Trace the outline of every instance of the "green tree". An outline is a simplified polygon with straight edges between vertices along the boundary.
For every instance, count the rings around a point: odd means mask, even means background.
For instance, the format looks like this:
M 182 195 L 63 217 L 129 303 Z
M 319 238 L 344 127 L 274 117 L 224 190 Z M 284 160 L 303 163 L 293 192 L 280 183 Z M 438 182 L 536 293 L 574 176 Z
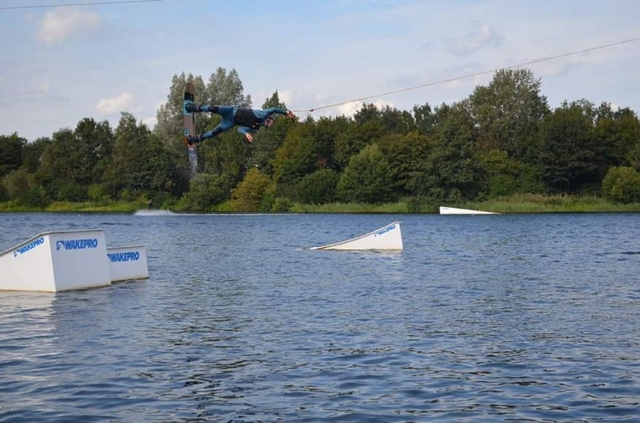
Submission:
M 21 169 L 22 170 L 14 170 L 4 175 L 2 179 L 2 185 L 9 200 L 13 200 L 21 202 L 26 198 L 26 194 L 35 183 L 35 178 L 25 170 Z
M 338 167 L 336 163 L 335 153 L 336 149 L 336 144 L 338 137 L 348 129 L 350 124 L 348 119 L 343 116 L 339 116 L 334 118 L 322 117 L 314 124 L 313 131 L 313 136 L 315 143 L 316 162 L 315 167 L 319 169 L 327 168 L 334 169 Z
M 396 200 L 395 194 L 392 188 L 392 182 L 389 170 L 389 165 L 384 156 L 380 151 L 377 144 L 373 144 L 366 147 L 359 153 L 352 157 L 348 166 L 341 175 L 337 188 L 338 197 L 345 202 L 355 202 L 375 204 L 380 204 Z
M 21 168 L 4 175 L 1 180 L 2 190 L 7 199 L 12 200 L 22 205 L 30 207 L 45 207 L 50 201 L 45 191 L 37 182 L 34 175 Z
M 225 176 L 202 173 L 195 176 L 190 182 L 190 187 L 189 191 L 186 195 L 188 206 L 190 210 L 203 211 L 211 210 L 212 207 L 221 203 L 228 199 L 230 194 L 229 184 Z
M 82 144 L 81 140 L 77 138 L 72 130 L 66 128 L 53 133 L 52 142 L 47 144 L 42 154 L 41 163 L 36 174 L 37 179 L 43 186 L 51 198 L 61 201 L 81 201 L 86 199 L 86 190 L 91 180 L 91 175 L 87 169 L 86 150 Z
M 290 123 L 284 119 L 277 119 L 275 123 L 271 128 L 267 129 L 261 128 L 254 137 L 254 141 L 251 147 L 248 151 L 248 156 L 246 162 L 246 166 L 256 166 L 270 176 L 274 174 L 274 170 L 272 164 L 275 158 L 277 150 L 282 146 L 290 128 Z
M 410 112 L 399 110 L 386 105 L 379 108 L 376 105 L 364 103 L 360 109 L 354 114 L 353 119 L 356 123 L 362 125 L 373 122 L 380 124 L 384 131 L 394 133 L 404 134 L 417 129 L 416 123 L 413 116 Z
M 379 120 L 369 120 L 363 123 L 353 122 L 341 133 L 336 137 L 335 144 L 335 161 L 339 171 L 344 169 L 348 164 L 352 156 L 356 155 L 360 151 L 366 146 L 374 143 L 383 136 L 386 132 Z
M 277 151 L 272 164 L 274 171 L 274 180 L 278 183 L 290 184 L 295 185 L 302 177 L 315 171 L 316 158 L 315 141 L 314 137 L 313 124 L 306 123 L 304 124 L 298 124 L 289 131 L 282 146 Z
M 426 169 L 420 178 L 415 182 L 418 186 L 414 193 L 426 197 L 433 203 L 444 203 L 454 204 L 466 200 L 475 200 L 487 189 L 486 172 L 475 152 L 475 141 L 477 137 L 475 123 L 471 115 L 468 102 L 464 101 L 453 106 L 442 124 L 438 126 L 434 136 L 436 143 L 427 160 Z
M 37 140 L 24 151 L 29 154 L 26 168 L 36 171 L 37 178 L 47 190 L 50 196 L 56 200 L 81 201 L 87 199 L 87 189 L 92 184 L 100 182 L 108 162 L 112 158 L 113 138 L 113 133 L 107 121 L 97 122 L 91 118 L 85 118 L 78 122 L 75 130 L 62 129 L 54 133 L 51 140 L 45 139 Z
M 214 105 L 229 105 L 241 107 L 250 107 L 252 103 L 250 95 L 244 95 L 244 90 L 243 85 L 236 70 L 233 69 L 227 73 L 226 68 L 218 67 L 215 73 L 212 73 L 209 78 L 204 97 L 202 102 Z
M 247 166 L 256 166 L 264 173 L 271 176 L 274 172 L 271 164 L 275 157 L 276 152 L 282 145 L 286 137 L 287 132 L 296 124 L 292 120 L 277 116 L 275 123 L 270 129 L 260 128 L 254 138 L 255 140 L 249 152 L 250 154 L 247 162 Z M 271 97 L 265 100 L 262 108 L 278 107 L 283 109 L 287 109 L 286 105 L 281 101 L 276 90 Z
M 422 105 L 414 105 L 412 109 L 414 120 L 416 124 L 417 130 L 421 133 L 425 135 L 431 135 L 436 122 L 436 116 L 432 106 L 426 103 Z
M 514 159 L 509 157 L 505 151 L 496 148 L 485 152 L 479 156 L 487 172 L 487 176 L 489 181 L 489 196 L 491 197 L 512 195 L 518 191 L 518 178 L 523 167 L 522 163 Z
M 42 159 L 44 152 L 48 145 L 50 145 L 52 141 L 49 137 L 41 137 L 32 142 L 27 143 L 24 148 L 23 162 L 22 165 L 29 173 L 36 173 L 41 165 Z
M 248 158 L 253 145 L 245 141 L 244 137 L 239 136 L 236 132 L 232 131 L 220 134 L 211 140 L 208 140 L 199 146 L 200 156 L 205 158 L 204 172 L 212 174 L 223 175 L 232 187 L 242 181 L 248 169 Z
M 139 196 L 143 194 L 150 196 L 168 194 L 176 197 L 181 195 L 187 189 L 188 183 L 187 175 L 178 171 L 171 159 L 171 155 L 167 147 L 142 123 L 138 123 L 133 115 L 124 111 L 115 132 L 114 153 L 114 158 L 105 175 L 105 183 L 109 189 L 109 194 L 115 198 L 123 198 L 123 192 L 128 195 Z
M 628 155 L 628 159 L 627 159 L 631 167 L 632 167 L 638 171 L 640 171 L 640 142 L 639 142 L 631 149 Z
M 265 100 L 262 106 L 263 109 L 275 107 L 279 108 L 284 109 L 286 110 L 287 108 L 285 103 L 281 101 L 277 89 L 269 98 L 265 99 Z
M 252 168 L 247 173 L 243 180 L 232 192 L 232 206 L 234 210 L 244 212 L 254 212 L 261 211 L 261 206 L 266 197 L 267 199 L 273 191 L 272 183 L 269 177 L 256 168 Z
M 384 129 L 390 133 L 405 134 L 417 130 L 417 126 L 413 116 L 410 112 L 401 110 L 387 106 L 383 106 L 380 111 L 380 121 Z
M 296 187 L 297 198 L 303 203 L 310 204 L 322 204 L 334 202 L 336 199 L 336 190 L 340 177 L 333 169 L 320 169 L 308 175 L 307 175 L 300 180 Z
M 10 136 L 0 136 L 0 178 L 8 173 L 17 169 L 22 165 L 24 150 L 27 143 L 26 139 L 19 137 L 16 132 Z
M 186 154 L 183 154 L 183 115 L 184 93 L 187 83 L 194 83 L 195 97 L 197 102 L 203 102 L 207 97 L 205 84 L 201 76 L 187 75 L 183 72 L 182 74 L 173 76 L 166 103 L 160 106 L 157 112 L 157 122 L 154 128 L 154 134 L 164 143 L 171 146 L 174 154 L 180 154 L 186 163 Z M 199 133 L 204 132 L 204 129 L 208 122 L 206 119 L 197 118 L 196 121 L 196 131 Z
M 574 102 L 570 104 L 566 102 L 543 120 L 541 136 L 542 140 L 540 149 L 539 164 L 542 179 L 552 191 L 562 193 L 575 193 L 581 189 L 595 182 L 598 171 L 598 158 L 593 123 L 593 112 L 585 102 Z
M 378 141 L 379 148 L 389 164 L 389 170 L 394 189 L 401 195 L 412 195 L 418 192 L 417 187 L 422 176 L 426 172 L 428 158 L 434 147 L 434 143 L 431 138 L 414 131 L 405 135 L 395 134 L 390 134 L 383 137 Z
M 443 103 L 443 104 L 432 110 L 431 106 L 427 103 L 420 106 L 417 105 L 413 107 L 413 115 L 417 130 L 422 134 L 429 136 L 433 135 L 435 128 L 441 124 L 446 117 L 451 107 Z
M 362 125 L 363 124 L 374 121 L 379 122 L 380 120 L 380 110 L 373 104 L 364 103 L 361 107 L 353 116 L 353 120 L 357 123 Z
M 97 122 L 92 118 L 84 118 L 78 123 L 74 132 L 77 158 L 76 164 L 82 173 L 83 179 L 76 181 L 86 187 L 92 183 L 99 182 L 108 164 L 112 157 L 114 137 L 113 132 L 108 121 Z
M 613 110 L 611 104 L 607 103 L 602 103 L 596 111 L 595 134 L 597 142 L 601 149 L 598 155 L 602 162 L 601 167 L 601 173 L 604 175 L 610 166 L 627 166 L 632 165 L 632 152 L 640 143 L 640 122 L 636 114 L 628 108 Z
M 481 148 L 486 149 L 496 148 L 504 151 L 512 158 L 523 160 L 532 156 L 535 145 L 533 141 L 543 118 L 549 111 L 546 97 L 541 95 L 541 79 L 536 79 L 531 71 L 526 69 L 504 69 L 496 72 L 492 81 L 488 86 L 478 86 L 469 99 L 472 113 L 478 126 L 478 135 Z

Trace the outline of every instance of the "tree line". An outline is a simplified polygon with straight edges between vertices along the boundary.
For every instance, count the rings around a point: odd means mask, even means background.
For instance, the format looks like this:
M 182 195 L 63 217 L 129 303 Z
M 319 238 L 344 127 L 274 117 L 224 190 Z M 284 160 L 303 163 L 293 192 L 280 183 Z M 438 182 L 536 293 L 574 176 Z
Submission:
M 152 130 L 128 112 L 123 112 L 116 128 L 88 117 L 78 122 L 75 129 L 63 128 L 51 135 L 30 142 L 16 134 L 0 136 L 0 201 L 33 207 L 44 207 L 55 201 L 83 202 L 148 201 L 155 206 L 197 211 L 287 211 L 292 204 L 359 203 L 382 204 L 410 198 L 409 204 L 453 205 L 468 201 L 486 200 L 526 193 L 593 195 L 624 203 L 640 201 L 640 122 L 635 111 L 605 103 L 596 105 L 584 99 L 565 103 L 552 110 L 541 90 L 541 81 L 528 69 L 497 71 L 489 85 L 476 87 L 470 96 L 454 104 L 416 105 L 410 111 L 364 104 L 353 116 L 322 117 L 302 116 L 296 121 L 279 118 L 271 129 L 260 129 L 251 145 L 233 130 L 198 145 L 199 170 L 192 179 L 182 136 L 182 98 L 186 82 L 194 83 L 197 101 L 210 104 L 253 106 L 236 71 L 220 68 L 205 81 L 201 76 L 180 74 L 173 77 L 166 103 L 157 110 L 157 123 Z M 219 124 L 218 115 L 199 114 L 196 121 L 198 134 Z M 260 107 L 285 107 L 276 91 Z

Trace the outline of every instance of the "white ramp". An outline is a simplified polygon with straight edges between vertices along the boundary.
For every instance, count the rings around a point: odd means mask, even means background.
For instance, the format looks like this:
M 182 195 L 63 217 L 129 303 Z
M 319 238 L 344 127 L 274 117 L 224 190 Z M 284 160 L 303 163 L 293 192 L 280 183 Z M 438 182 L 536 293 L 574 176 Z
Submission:
M 501 214 L 499 213 L 473 210 L 469 209 L 454 208 L 441 206 L 439 209 L 439 213 L 442 215 L 482 215 Z
M 131 246 L 127 247 L 107 248 L 107 255 L 109 262 L 110 274 L 111 282 L 124 281 L 136 279 L 145 279 L 149 277 L 146 251 L 146 247 L 142 246 Z
M 48 232 L 42 233 L 0 254 L 0 290 L 54 292 L 97 287 L 111 285 L 108 263 L 105 258 L 107 253 L 104 232 L 100 230 L 84 230 L 80 231 Z
M 366 234 L 345 241 L 318 247 L 312 247 L 311 250 L 403 250 L 403 243 L 401 231 L 401 222 L 398 221 Z
M 57 292 L 108 286 L 113 281 L 148 278 L 148 271 L 145 247 L 127 247 L 107 249 L 104 230 L 80 230 L 74 231 L 44 232 L 0 254 L 0 291 L 22 291 Z

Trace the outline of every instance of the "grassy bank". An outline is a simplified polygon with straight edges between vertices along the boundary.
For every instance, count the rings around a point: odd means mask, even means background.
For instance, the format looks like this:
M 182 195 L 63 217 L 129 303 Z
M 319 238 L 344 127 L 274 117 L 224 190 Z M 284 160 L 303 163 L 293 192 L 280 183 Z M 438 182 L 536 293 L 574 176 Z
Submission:
M 526 194 L 479 202 L 467 202 L 459 204 L 440 204 L 444 206 L 503 213 L 591 213 L 602 212 L 640 212 L 640 203 L 624 204 L 611 202 L 604 199 L 592 196 L 577 197 L 571 196 L 549 196 Z M 439 213 L 439 206 L 421 203 L 414 199 L 408 199 L 396 203 L 380 205 L 352 204 L 335 203 L 322 205 L 307 205 L 295 204 L 291 211 L 303 213 Z
M 640 212 L 640 203 L 622 204 L 613 202 L 594 196 L 549 196 L 526 194 L 479 202 L 467 202 L 459 204 L 441 204 L 445 206 L 502 213 L 579 213 Z M 356 203 L 334 203 L 319 205 L 313 205 L 294 203 L 289 211 L 295 213 L 378 213 L 392 214 L 415 213 L 438 213 L 438 206 L 420 202 L 418 199 L 404 199 L 399 202 L 379 205 Z M 95 213 L 132 213 L 138 210 L 148 208 L 147 204 L 141 201 L 125 202 L 83 202 L 79 203 L 63 202 L 55 202 L 44 208 L 25 207 L 15 202 L 0 203 L 0 212 L 40 212 Z M 233 212 L 227 202 L 210 211 L 214 212 L 225 213 Z M 176 207 L 167 207 L 173 211 L 183 211 L 176 202 Z
M 640 203 L 635 203 L 625 204 L 612 202 L 602 198 L 593 196 L 547 196 L 532 194 L 522 194 L 504 198 L 481 202 L 468 202 L 458 207 L 480 210 L 493 211 L 503 213 L 582 213 L 611 212 L 640 212 Z
M 0 203 L 0 212 L 49 212 L 72 213 L 132 213 L 136 211 L 147 207 L 145 203 L 137 202 L 123 202 L 119 201 L 117 202 L 55 202 L 43 208 L 32 207 L 28 207 L 12 202 L 8 202 Z

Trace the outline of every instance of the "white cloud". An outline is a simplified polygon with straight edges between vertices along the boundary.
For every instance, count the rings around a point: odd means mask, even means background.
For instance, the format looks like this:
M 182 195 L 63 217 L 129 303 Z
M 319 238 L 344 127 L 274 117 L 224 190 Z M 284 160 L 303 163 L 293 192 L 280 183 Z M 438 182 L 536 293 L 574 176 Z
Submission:
M 142 119 L 142 123 L 146 125 L 151 129 L 153 129 L 155 126 L 157 122 L 157 120 L 155 116 L 153 117 L 149 117 Z
M 361 101 L 355 101 L 338 106 L 339 114 L 349 117 L 351 117 L 361 109 L 364 103 Z M 380 99 L 372 103 L 376 108 L 381 109 L 386 106 L 393 108 L 394 104 L 390 102 Z M 371 104 L 371 102 L 366 103 Z
M 46 13 L 42 19 L 38 21 L 39 27 L 39 31 L 37 35 L 37 39 L 47 44 L 52 44 L 58 42 L 64 41 L 75 35 L 85 35 L 90 34 L 102 25 L 103 19 L 97 13 L 84 11 L 74 8 L 59 8 Z
M 340 114 L 351 117 L 352 116 L 361 108 L 362 104 L 361 102 L 350 102 L 352 103 L 347 103 L 340 106 L 339 105 L 338 111 L 339 109 Z
M 118 96 L 104 99 L 100 100 L 96 106 L 96 110 L 100 113 L 109 115 L 111 114 L 120 113 L 121 111 L 125 111 L 130 108 L 134 98 L 132 94 L 128 93 L 124 93 Z
M 278 93 L 280 101 L 286 104 L 287 104 L 291 103 L 293 99 L 293 95 L 292 91 L 288 90 L 284 90 L 286 91 L 279 91 Z
M 457 39 L 449 38 L 445 40 L 445 44 L 454 55 L 460 56 L 472 54 L 487 46 L 500 46 L 503 41 L 503 36 L 490 26 L 486 24 L 476 24 L 477 29 Z

